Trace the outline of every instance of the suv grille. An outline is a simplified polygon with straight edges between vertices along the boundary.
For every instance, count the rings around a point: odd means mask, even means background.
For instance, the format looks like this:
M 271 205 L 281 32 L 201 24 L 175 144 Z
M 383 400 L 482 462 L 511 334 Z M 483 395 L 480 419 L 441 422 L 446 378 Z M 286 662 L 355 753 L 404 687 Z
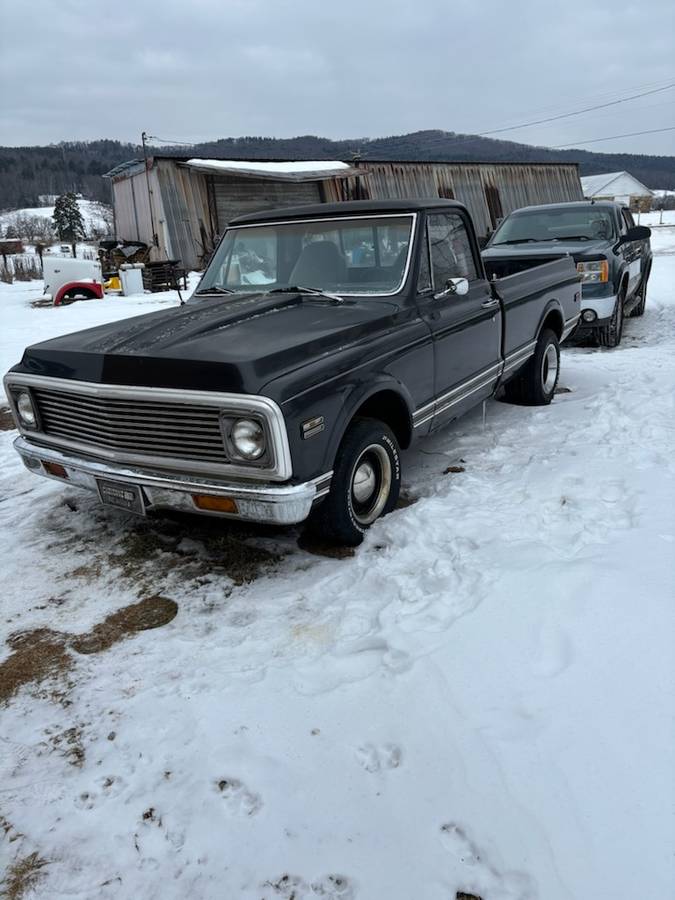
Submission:
M 32 390 L 40 413 L 42 433 L 86 445 L 132 456 L 147 456 L 170 459 L 185 459 L 210 463 L 226 463 L 227 459 L 220 429 L 218 408 L 198 405 L 183 405 L 178 403 L 93 397 L 69 392 L 58 392 L 39 388 Z

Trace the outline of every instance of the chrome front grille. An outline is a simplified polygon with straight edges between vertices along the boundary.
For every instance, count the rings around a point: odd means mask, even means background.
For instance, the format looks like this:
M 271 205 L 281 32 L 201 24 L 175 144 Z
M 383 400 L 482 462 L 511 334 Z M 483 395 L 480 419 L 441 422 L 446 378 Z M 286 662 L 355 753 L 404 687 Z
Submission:
M 222 464 L 227 462 L 219 421 L 219 409 L 215 407 L 125 398 L 109 398 L 33 387 L 33 396 L 37 402 L 42 434 L 56 438 L 130 457 L 144 456 L 159 459 L 180 459 L 213 464 Z

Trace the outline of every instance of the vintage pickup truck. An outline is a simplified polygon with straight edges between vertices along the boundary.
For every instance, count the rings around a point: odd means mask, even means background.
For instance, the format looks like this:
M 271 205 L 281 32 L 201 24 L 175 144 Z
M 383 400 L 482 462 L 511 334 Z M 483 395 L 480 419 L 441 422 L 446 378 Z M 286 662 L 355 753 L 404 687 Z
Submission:
M 306 520 L 325 537 L 354 546 L 373 522 L 396 505 L 401 479 L 401 449 L 497 393 L 523 404 L 548 404 L 553 397 L 559 374 L 559 344 L 579 323 L 580 280 L 572 259 L 561 259 L 502 278 L 488 279 L 469 214 L 462 204 L 444 200 L 343 202 L 247 215 L 231 222 L 195 293 L 185 305 L 60 337 L 30 347 L 5 378 L 6 391 L 20 434 L 14 444 L 30 471 L 95 491 L 103 502 L 140 514 L 151 508 L 174 508 L 261 522 L 296 523 Z

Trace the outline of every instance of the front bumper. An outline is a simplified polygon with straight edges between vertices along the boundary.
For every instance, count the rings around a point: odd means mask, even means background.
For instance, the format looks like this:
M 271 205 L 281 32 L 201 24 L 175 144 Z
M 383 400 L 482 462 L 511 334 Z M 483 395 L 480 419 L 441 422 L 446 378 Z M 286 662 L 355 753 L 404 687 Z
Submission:
M 613 295 L 598 297 L 589 296 L 585 294 L 582 286 L 581 309 L 581 319 L 579 325 L 579 331 L 590 329 L 606 324 L 611 318 L 616 304 L 617 296 Z M 583 314 L 585 310 L 593 310 L 597 317 L 591 322 L 584 321 Z
M 228 481 L 200 476 L 129 467 L 79 456 L 36 444 L 21 436 L 14 440 L 14 446 L 29 471 L 60 482 L 89 490 L 99 494 L 98 479 L 140 486 L 146 509 L 173 509 L 248 521 L 294 524 L 305 520 L 316 500 L 328 493 L 332 472 L 311 481 L 299 484 L 272 484 Z M 209 511 L 196 507 L 194 495 L 229 498 L 235 501 L 237 512 Z M 63 467 L 66 478 L 50 473 L 45 467 L 45 463 Z

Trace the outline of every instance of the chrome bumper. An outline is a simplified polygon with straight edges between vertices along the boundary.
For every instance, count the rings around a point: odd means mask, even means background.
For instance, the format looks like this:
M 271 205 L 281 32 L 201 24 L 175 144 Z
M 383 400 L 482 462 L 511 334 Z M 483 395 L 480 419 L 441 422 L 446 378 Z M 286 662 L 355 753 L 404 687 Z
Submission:
M 332 472 L 301 484 L 273 484 L 226 481 L 177 473 L 123 466 L 77 456 L 52 448 L 43 447 L 20 436 L 15 439 L 14 446 L 29 471 L 60 482 L 89 490 L 99 494 L 97 478 L 141 486 L 146 508 L 174 509 L 249 521 L 295 524 L 307 518 L 314 502 L 329 492 Z M 195 494 L 230 498 L 236 502 L 237 512 L 208 511 L 197 507 L 193 498 Z M 63 478 L 46 470 L 43 463 L 51 463 L 64 467 L 67 477 Z

